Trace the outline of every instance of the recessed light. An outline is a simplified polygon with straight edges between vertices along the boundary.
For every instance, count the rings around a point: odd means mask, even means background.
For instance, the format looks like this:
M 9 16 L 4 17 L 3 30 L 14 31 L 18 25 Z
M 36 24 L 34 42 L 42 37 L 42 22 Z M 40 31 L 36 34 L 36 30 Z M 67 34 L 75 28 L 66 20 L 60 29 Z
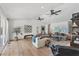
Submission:
M 44 9 L 44 6 L 41 6 L 42 9 Z

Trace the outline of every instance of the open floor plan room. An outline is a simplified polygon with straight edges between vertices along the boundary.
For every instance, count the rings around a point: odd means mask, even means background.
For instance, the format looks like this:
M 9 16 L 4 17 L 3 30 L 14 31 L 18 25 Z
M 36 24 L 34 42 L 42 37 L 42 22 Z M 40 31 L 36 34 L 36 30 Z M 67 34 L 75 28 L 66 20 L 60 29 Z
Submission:
M 47 47 L 40 48 L 38 49 L 33 46 L 32 43 L 31 39 L 27 40 L 26 40 L 22 39 L 24 40 L 14 41 L 10 42 L 10 44 L 7 44 L 2 53 L 1 56 L 50 56 L 51 54 L 51 49 Z M 64 41 L 59 42 L 55 41 L 52 43 L 61 45 L 62 42 L 63 44 L 63 45 L 68 46 L 69 42 L 70 41 L 65 41 L 63 42 Z M 45 51 L 46 51 L 46 52 L 45 53 Z
M 38 49 L 33 46 L 32 45 L 31 40 L 20 40 L 18 41 L 13 41 L 5 47 L 5 48 L 2 53 L 3 56 L 6 56 L 4 55 L 9 56 L 9 55 L 12 56 L 48 56 L 49 54 L 49 48 L 45 47 Z M 43 52 L 46 51 L 48 52 Z
M 0 56 L 79 56 L 79 3 L 0 3 Z

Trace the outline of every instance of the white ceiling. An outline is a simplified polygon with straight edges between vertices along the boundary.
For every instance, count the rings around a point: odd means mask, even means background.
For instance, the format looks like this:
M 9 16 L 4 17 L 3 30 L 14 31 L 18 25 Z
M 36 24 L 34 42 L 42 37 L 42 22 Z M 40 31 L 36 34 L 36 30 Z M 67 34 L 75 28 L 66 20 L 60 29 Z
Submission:
M 51 9 L 53 9 L 63 4 L 64 3 L 1 3 L 0 6 L 1 8 L 4 12 L 8 18 L 13 19 L 33 19 L 40 16 L 41 15 L 45 13 Z M 41 9 L 41 7 L 42 7 L 42 8 Z

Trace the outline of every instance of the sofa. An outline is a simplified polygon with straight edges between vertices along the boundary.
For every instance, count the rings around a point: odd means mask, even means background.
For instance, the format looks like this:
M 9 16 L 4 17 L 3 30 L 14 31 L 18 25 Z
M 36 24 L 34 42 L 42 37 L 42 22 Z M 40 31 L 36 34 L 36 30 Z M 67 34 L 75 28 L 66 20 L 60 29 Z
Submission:
M 54 56 L 79 56 L 79 48 L 77 48 L 66 46 L 55 45 L 51 45 L 53 46 L 50 46 L 52 52 Z

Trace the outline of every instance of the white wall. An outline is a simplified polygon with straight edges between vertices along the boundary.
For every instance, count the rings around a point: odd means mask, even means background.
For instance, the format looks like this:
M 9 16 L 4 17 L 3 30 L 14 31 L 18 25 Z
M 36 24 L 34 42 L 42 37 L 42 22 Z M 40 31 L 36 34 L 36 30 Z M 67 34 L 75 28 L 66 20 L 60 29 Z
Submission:
M 2 12 L 1 7 L 0 10 L 0 16 L 4 15 Z
M 33 34 L 37 34 L 37 27 L 39 27 L 39 32 L 41 29 L 41 25 L 44 25 L 44 23 L 38 20 L 33 19 L 33 20 L 22 19 L 24 20 L 20 19 L 19 20 L 18 19 L 14 20 L 9 20 L 9 30 L 10 34 L 9 32 L 10 36 L 10 38 L 11 40 L 13 36 L 13 32 L 12 34 L 14 28 L 19 27 L 23 28 L 22 29 L 22 33 L 26 34 L 24 32 L 24 25 L 32 25 L 32 32 Z

